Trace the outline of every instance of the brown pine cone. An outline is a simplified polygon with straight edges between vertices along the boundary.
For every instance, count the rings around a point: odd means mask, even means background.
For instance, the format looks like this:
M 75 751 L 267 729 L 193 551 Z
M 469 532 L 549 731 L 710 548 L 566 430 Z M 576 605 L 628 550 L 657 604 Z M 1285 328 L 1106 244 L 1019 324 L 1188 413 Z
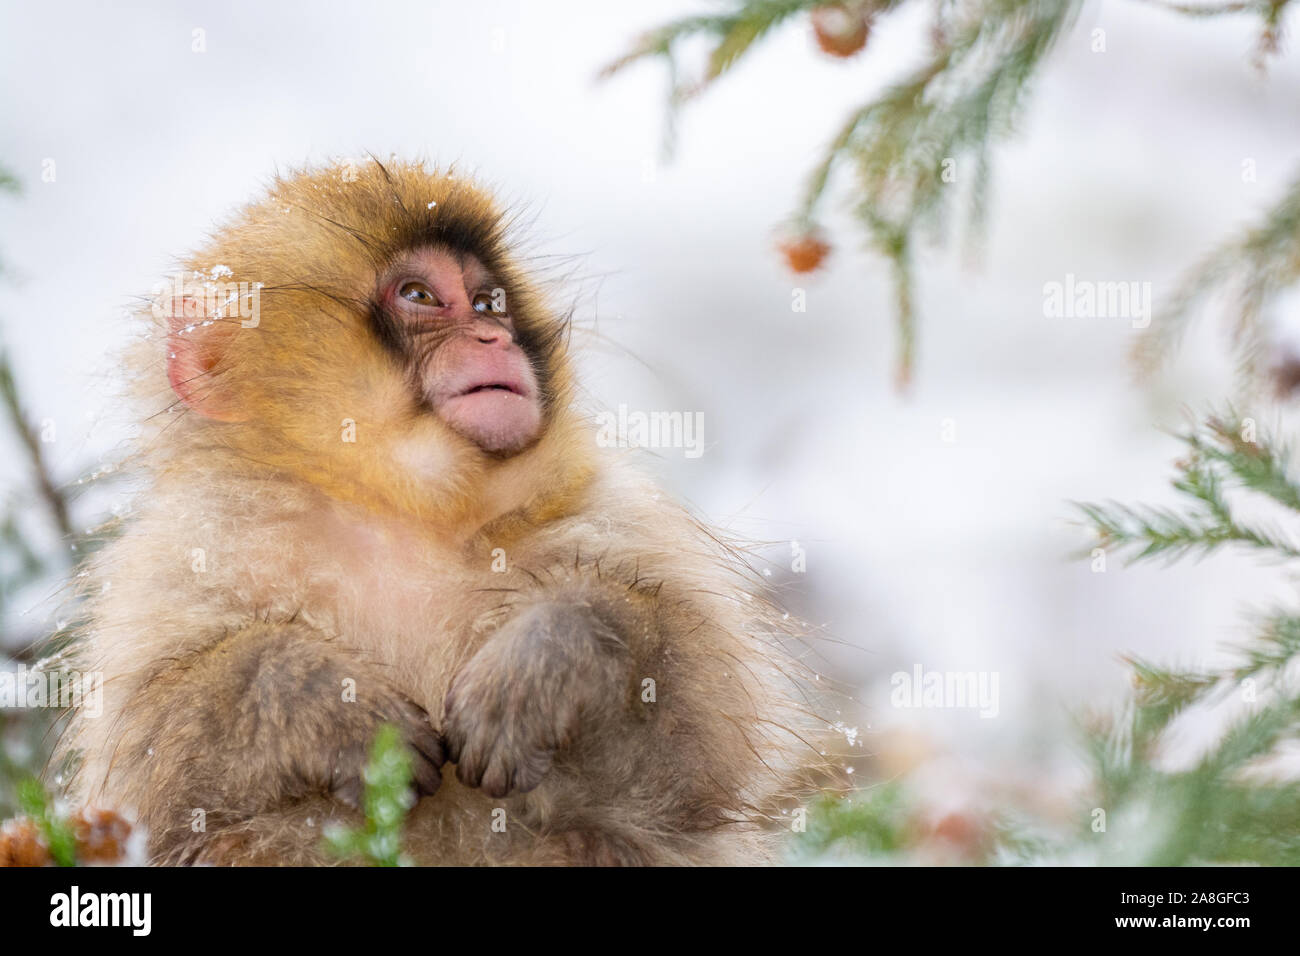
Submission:
M 77 848 L 77 861 L 84 863 L 115 863 L 123 860 L 127 852 L 127 846 L 132 830 L 131 824 L 114 811 L 83 808 L 69 821 L 75 833 Z
M 790 269 L 797 273 L 806 273 L 816 270 L 829 252 L 831 247 L 814 234 L 808 233 L 780 243 L 779 248 L 783 254 Z
M 870 32 L 871 16 L 861 9 L 852 9 L 844 3 L 830 3 L 813 8 L 811 17 L 814 33 L 819 47 L 828 54 L 839 57 L 849 57 L 861 50 L 866 44 Z
M 4 822 L 0 827 L 0 867 L 33 867 L 49 865 L 53 862 L 37 824 L 28 818 L 16 818 Z

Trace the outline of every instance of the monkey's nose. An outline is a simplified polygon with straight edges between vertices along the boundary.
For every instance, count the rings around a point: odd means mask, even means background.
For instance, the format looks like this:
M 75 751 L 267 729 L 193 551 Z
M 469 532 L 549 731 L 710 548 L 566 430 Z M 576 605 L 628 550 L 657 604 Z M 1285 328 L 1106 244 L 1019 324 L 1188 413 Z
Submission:
M 514 340 L 512 333 L 506 328 L 498 323 L 478 320 L 472 333 L 479 342 L 486 345 L 512 345 Z

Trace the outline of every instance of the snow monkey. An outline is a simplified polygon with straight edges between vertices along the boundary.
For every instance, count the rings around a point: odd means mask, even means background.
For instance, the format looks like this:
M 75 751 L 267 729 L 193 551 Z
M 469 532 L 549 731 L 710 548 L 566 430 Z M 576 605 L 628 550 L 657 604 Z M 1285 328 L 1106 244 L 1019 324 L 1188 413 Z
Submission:
M 282 177 L 191 257 L 143 315 L 152 325 L 131 356 L 145 422 L 130 460 L 141 486 L 137 500 L 90 570 L 81 664 L 104 674 L 103 716 L 77 720 L 61 748 L 78 762 L 72 793 L 87 804 L 132 810 L 147 831 L 154 863 L 301 864 L 333 862 L 321 845 L 327 823 L 356 823 L 368 750 L 381 724 L 396 724 L 416 761 L 405 847 L 418 864 L 648 864 L 753 862 L 772 858 L 782 812 L 815 754 L 804 677 L 784 651 L 783 625 L 739 553 L 642 479 L 578 409 L 568 351 L 568 317 L 514 252 L 514 223 L 480 186 L 432 166 L 375 162 L 326 166 Z

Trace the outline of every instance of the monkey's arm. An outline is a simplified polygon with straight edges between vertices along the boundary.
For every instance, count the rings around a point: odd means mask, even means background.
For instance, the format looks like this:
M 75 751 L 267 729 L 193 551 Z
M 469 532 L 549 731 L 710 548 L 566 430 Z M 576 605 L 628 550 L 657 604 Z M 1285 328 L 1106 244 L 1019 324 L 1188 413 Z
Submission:
M 360 774 L 378 724 L 395 723 L 416 752 L 416 783 L 423 793 L 436 791 L 444 758 L 440 740 L 421 708 L 407 699 L 354 650 L 299 623 L 254 625 L 164 666 L 145 683 L 124 710 L 127 723 L 112 762 L 134 786 L 128 796 L 150 830 L 153 853 L 167 852 L 176 841 L 196 842 L 190 825 L 196 809 L 204 811 L 210 829 L 311 796 L 327 794 L 355 806 L 361 793 Z

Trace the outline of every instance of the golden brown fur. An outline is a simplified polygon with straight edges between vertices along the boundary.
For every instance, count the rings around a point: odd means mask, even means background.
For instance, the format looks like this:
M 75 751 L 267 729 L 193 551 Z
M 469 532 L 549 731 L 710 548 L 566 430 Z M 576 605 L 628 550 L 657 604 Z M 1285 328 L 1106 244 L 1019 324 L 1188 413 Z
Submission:
M 160 862 L 317 863 L 324 822 L 357 818 L 331 788 L 384 719 L 417 734 L 423 708 L 447 743 L 477 786 L 465 785 L 447 762 L 437 792 L 420 800 L 408 821 L 407 848 L 420 863 L 714 863 L 767 860 L 770 828 L 759 825 L 796 782 L 795 768 L 815 756 L 801 729 L 808 725 L 793 664 L 781 650 L 782 626 L 739 556 L 640 477 L 617 450 L 601 450 L 573 402 L 565 322 L 510 258 L 501 215 L 488 195 L 463 180 L 419 166 L 369 164 L 351 176 L 339 165 L 282 179 L 186 263 L 192 274 L 226 266 L 230 281 L 263 282 L 259 325 L 245 329 L 228 319 L 182 333 L 160 318 L 136 360 L 149 416 L 134 459 L 143 487 L 120 533 L 96 558 L 82 663 L 106 676 L 104 715 L 80 721 L 63 748 L 82 755 L 75 790 L 88 803 L 134 809 L 149 829 L 151 851 Z M 520 331 L 547 385 L 546 426 L 540 441 L 511 458 L 487 455 L 417 408 L 366 321 L 365 300 L 383 263 L 404 249 L 433 242 L 473 251 L 504 280 Z M 240 416 L 209 418 L 176 401 L 163 376 L 163 352 L 177 334 L 211 334 L 222 355 L 202 386 L 238 401 Z M 357 703 L 339 700 L 344 680 L 356 681 Z M 507 812 L 506 833 L 490 826 L 497 807 Z M 344 421 L 355 422 L 355 443 L 340 439 Z M 655 702 L 641 699 L 645 679 L 654 680 Z M 207 814 L 204 833 L 192 827 L 195 809 Z

